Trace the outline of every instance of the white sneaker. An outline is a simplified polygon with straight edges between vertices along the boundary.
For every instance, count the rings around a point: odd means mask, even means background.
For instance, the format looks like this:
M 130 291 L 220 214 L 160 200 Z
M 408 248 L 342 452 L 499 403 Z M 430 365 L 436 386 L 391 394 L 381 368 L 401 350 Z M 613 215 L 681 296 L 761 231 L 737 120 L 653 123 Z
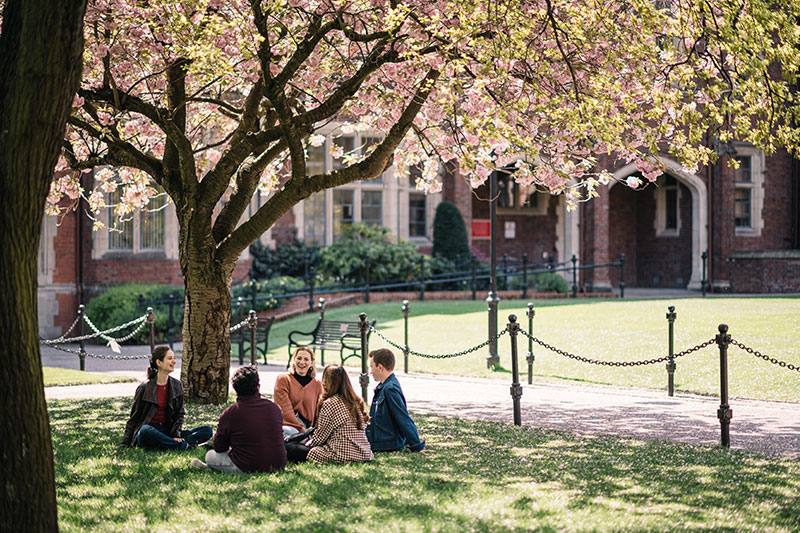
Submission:
M 206 463 L 197 458 L 193 458 L 190 462 L 190 467 L 195 469 L 206 470 L 210 470 L 210 469 Z

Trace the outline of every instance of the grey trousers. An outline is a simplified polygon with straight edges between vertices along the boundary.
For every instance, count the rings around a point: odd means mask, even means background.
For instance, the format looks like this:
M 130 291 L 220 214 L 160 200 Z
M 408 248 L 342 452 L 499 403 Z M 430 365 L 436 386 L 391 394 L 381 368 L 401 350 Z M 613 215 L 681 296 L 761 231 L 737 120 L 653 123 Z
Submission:
M 229 456 L 229 451 L 221 452 L 217 452 L 213 449 L 208 451 L 205 458 L 208 467 L 214 470 L 229 473 L 243 473 L 232 461 Z

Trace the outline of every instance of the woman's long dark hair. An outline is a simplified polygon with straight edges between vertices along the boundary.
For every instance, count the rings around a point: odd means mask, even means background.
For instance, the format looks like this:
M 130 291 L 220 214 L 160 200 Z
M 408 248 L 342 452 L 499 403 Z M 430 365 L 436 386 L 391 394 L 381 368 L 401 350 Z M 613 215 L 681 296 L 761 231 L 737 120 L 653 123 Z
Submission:
M 154 350 L 149 361 L 149 366 L 146 371 L 147 379 L 152 379 L 157 375 L 158 371 L 157 361 L 163 362 L 166 355 L 170 350 L 169 346 L 157 346 Z
M 364 401 L 356 395 L 346 371 L 344 367 L 337 365 L 327 365 L 324 370 L 322 377 L 323 393 L 318 403 L 316 415 L 318 421 L 322 404 L 327 399 L 338 395 L 350 412 L 351 417 L 359 430 L 362 430 L 369 422 L 369 418 Z

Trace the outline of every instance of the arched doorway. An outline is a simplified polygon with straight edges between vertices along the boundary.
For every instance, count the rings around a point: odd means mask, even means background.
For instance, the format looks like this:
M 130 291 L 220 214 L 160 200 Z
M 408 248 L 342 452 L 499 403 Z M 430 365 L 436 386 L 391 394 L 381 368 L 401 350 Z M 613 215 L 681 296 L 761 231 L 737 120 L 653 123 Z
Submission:
M 707 246 L 707 195 L 705 183 L 697 176 L 683 172 L 679 164 L 666 158 L 659 158 L 666 171 L 653 183 L 640 192 L 621 186 L 612 186 L 609 192 L 609 256 L 615 258 L 624 252 L 626 256 L 626 285 L 631 286 L 700 289 L 702 274 L 702 252 Z M 631 164 L 616 171 L 613 176 L 623 180 L 637 172 L 635 166 Z M 619 284 L 619 272 L 615 269 L 610 272 L 612 285 Z

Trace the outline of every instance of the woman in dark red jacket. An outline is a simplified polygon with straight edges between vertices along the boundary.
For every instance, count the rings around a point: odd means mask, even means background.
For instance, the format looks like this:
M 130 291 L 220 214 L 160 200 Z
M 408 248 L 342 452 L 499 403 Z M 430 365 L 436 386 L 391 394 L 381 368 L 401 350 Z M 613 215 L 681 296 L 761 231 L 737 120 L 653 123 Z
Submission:
M 210 426 L 202 426 L 189 430 L 181 430 L 185 414 L 183 403 L 184 399 L 181 382 L 169 375 L 174 369 L 176 361 L 174 352 L 168 346 L 158 346 L 150 357 L 150 365 L 147 371 L 147 380 L 138 386 L 136 390 L 129 420 L 126 424 L 122 445 L 127 446 L 137 445 L 144 448 L 159 449 L 177 449 L 181 450 L 196 446 L 209 440 L 213 433 Z

